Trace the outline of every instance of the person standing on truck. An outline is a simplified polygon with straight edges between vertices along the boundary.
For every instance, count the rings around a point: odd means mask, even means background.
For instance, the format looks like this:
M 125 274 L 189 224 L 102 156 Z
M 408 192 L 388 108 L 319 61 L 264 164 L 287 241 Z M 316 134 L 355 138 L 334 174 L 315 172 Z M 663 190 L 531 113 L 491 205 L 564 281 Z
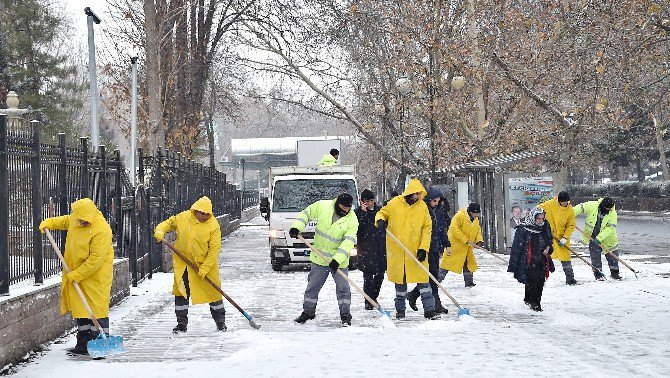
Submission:
M 313 245 L 323 255 L 328 258 L 325 260 L 315 253 L 310 253 L 311 268 L 308 278 L 308 283 L 304 294 L 303 311 L 295 322 L 302 324 L 309 320 L 314 319 L 319 293 L 330 273 L 335 281 L 337 298 L 340 311 L 341 322 L 343 327 L 350 326 L 352 317 L 350 311 L 351 293 L 348 281 L 336 272 L 339 268 L 344 274 L 348 274 L 348 269 L 350 253 L 356 243 L 356 236 L 358 229 L 358 221 L 355 214 L 351 210 L 354 198 L 348 193 L 342 193 L 334 200 L 322 200 L 315 202 L 299 213 L 288 234 L 293 238 L 297 238 L 299 234 L 312 219 L 317 221 Z
M 174 247 L 199 267 L 199 271 L 194 270 L 175 254 L 173 254 L 173 268 L 174 272 L 173 291 L 175 298 L 175 312 L 177 320 L 177 326 L 172 330 L 175 334 L 187 331 L 188 318 L 189 298 L 193 304 L 209 303 L 211 314 L 214 320 L 218 331 L 226 331 L 225 312 L 222 295 L 204 279 L 206 277 L 219 286 L 221 285 L 218 264 L 222 238 L 219 223 L 213 215 L 213 207 L 210 199 L 205 196 L 196 201 L 190 209 L 173 216 L 162 222 L 155 227 L 154 236 L 158 242 L 162 241 L 166 233 L 176 231 L 177 237 Z
M 385 232 L 387 228 L 416 258 L 424 267 L 428 270 L 427 252 L 430 248 L 431 240 L 432 222 L 426 203 L 422 200 L 427 194 L 425 189 L 418 179 L 413 179 L 402 194 L 390 200 L 387 205 L 380 209 L 375 218 L 376 226 Z M 406 300 L 408 283 L 417 283 L 422 301 L 425 318 L 436 319 L 440 316 L 435 310 L 435 300 L 430 287 L 428 274 L 416 264 L 415 260 L 407 256 L 404 248 L 389 236 L 387 236 L 387 269 L 388 279 L 395 283 L 396 295 L 395 300 L 396 318 L 401 319 L 405 317 Z
M 325 154 L 322 158 L 317 164 L 317 166 L 331 166 L 336 165 L 338 164 L 339 154 L 339 150 L 334 148 L 330 150 L 329 154 Z
M 380 208 L 375 202 L 375 193 L 366 188 L 361 194 L 361 204 L 355 211 L 359 224 L 357 235 L 358 263 L 359 270 L 363 272 L 364 284 L 364 292 L 376 302 L 384 279 L 384 274 L 386 270 L 386 255 L 385 232 L 375 227 L 374 222 L 375 217 Z M 365 310 L 374 310 L 373 305 L 366 300 L 365 305 Z

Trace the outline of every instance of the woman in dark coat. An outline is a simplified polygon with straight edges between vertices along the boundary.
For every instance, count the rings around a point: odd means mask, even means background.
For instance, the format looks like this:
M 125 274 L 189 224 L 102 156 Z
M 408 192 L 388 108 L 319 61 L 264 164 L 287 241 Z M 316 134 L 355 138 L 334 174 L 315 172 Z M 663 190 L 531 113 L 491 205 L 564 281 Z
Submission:
M 543 209 L 535 207 L 528 214 L 523 224 L 517 227 L 511 251 L 508 269 L 507 271 L 514 273 L 514 277 L 521 283 L 525 283 L 525 296 L 524 301 L 533 311 L 542 311 L 540 303 L 545 280 L 549 277 L 549 272 L 556 270 L 550 257 L 552 250 L 552 236 L 549 223 L 545 221 L 545 214 Z
M 386 246 L 385 231 L 376 227 L 374 221 L 376 215 L 380 208 L 375 202 L 375 194 L 367 188 L 361 194 L 361 206 L 354 210 L 359 222 L 359 226 L 357 234 L 357 244 L 358 256 L 357 265 L 359 270 L 363 272 L 364 278 L 364 292 L 377 302 L 377 299 L 383 282 L 387 264 L 386 259 Z M 365 308 L 369 310 L 374 308 L 369 302 L 365 301 Z

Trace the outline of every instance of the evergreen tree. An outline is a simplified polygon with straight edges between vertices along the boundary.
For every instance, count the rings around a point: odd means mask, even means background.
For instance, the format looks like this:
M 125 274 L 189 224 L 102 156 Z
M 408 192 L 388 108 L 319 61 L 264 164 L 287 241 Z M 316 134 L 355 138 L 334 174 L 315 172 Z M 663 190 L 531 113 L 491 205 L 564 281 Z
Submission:
M 35 116 L 43 122 L 48 131 L 60 131 L 73 130 L 71 111 L 82 107 L 81 93 L 85 88 L 77 80 L 77 68 L 68 63 L 67 49 L 60 49 L 65 39 L 64 33 L 68 26 L 66 20 L 54 14 L 48 2 L 44 0 L 0 0 L 0 73 L 0 107 L 5 107 L 6 91 L 16 91 L 21 101 L 21 107 L 36 110 Z

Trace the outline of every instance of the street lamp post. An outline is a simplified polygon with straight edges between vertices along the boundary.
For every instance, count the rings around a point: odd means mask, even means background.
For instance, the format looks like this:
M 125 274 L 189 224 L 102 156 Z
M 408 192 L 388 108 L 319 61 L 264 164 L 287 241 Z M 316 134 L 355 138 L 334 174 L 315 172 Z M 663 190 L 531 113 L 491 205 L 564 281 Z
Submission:
M 134 187 L 136 183 L 136 170 L 137 158 L 136 154 L 137 146 L 137 63 L 138 57 L 133 53 L 131 57 L 131 78 L 132 82 L 131 95 L 131 139 L 130 143 L 131 155 L 130 169 L 131 173 L 131 182 Z
M 395 84 L 396 88 L 402 96 L 399 119 L 400 141 L 400 155 L 401 165 L 400 172 L 401 176 L 403 175 L 405 170 L 404 147 L 404 141 L 403 120 L 405 109 L 405 97 L 411 92 L 412 88 L 412 84 L 410 80 L 406 77 L 400 77 Z
M 93 24 L 100 24 L 101 22 L 100 18 L 92 11 L 90 7 L 85 7 L 85 14 L 87 15 L 88 37 L 89 59 L 90 91 L 91 105 L 91 118 L 90 122 L 91 128 L 91 135 L 94 152 L 97 152 L 100 143 L 98 117 L 98 93 L 97 82 L 96 59 L 95 55 L 94 32 Z

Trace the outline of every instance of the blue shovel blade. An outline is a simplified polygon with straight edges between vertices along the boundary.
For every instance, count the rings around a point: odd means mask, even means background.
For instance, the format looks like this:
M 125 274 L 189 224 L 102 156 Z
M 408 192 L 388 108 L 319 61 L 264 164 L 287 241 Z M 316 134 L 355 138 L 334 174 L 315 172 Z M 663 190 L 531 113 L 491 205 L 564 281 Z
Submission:
M 87 347 L 90 356 L 93 358 L 107 357 L 126 352 L 126 351 L 123 345 L 123 340 L 122 336 L 107 336 L 106 338 L 101 335 L 97 338 L 88 342 Z
M 379 313 L 383 316 L 385 316 L 391 319 L 391 312 L 388 310 L 386 310 L 381 307 L 380 307 L 377 309 Z
M 460 306 L 458 308 L 458 316 L 465 315 L 470 315 L 470 313 L 468 309 Z

